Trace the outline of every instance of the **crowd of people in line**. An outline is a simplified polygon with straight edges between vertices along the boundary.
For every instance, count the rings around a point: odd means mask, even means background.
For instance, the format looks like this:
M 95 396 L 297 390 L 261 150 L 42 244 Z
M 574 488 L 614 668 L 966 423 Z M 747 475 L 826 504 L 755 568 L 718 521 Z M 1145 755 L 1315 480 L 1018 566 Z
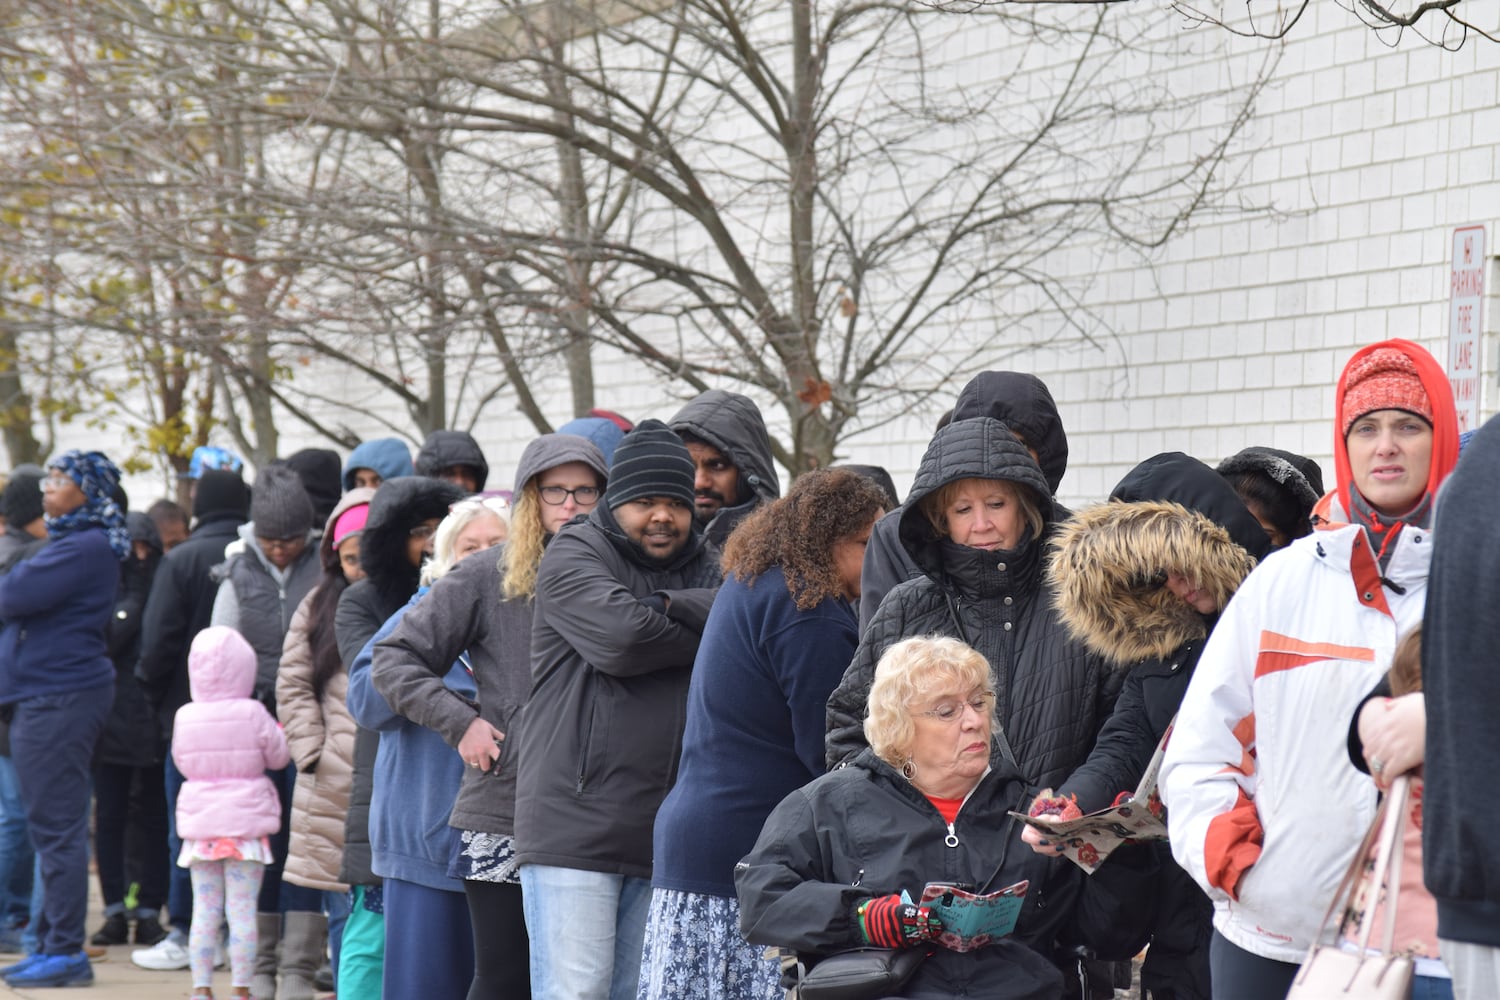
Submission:
M 116 466 L 100 452 L 72 451 L 12 472 L 0 496 L 0 947 L 25 955 L 0 973 L 16 989 L 89 985 L 89 947 L 134 942 L 139 966 L 188 970 L 194 1000 L 213 997 L 215 969 L 228 964 L 229 996 L 302 1000 L 330 988 L 345 1000 L 778 1000 L 831 956 L 870 948 L 900 974 L 868 997 L 1108 998 L 1139 954 L 1141 995 L 1152 1000 L 1280 1000 L 1288 995 L 1393 780 L 1405 795 L 1396 949 L 1414 961 L 1414 999 L 1500 997 L 1500 868 L 1488 846 L 1484 779 L 1500 761 L 1494 733 L 1497 535 L 1485 525 L 1500 479 L 1500 423 L 1464 439 L 1442 367 L 1419 345 L 1392 339 L 1356 351 L 1336 385 L 1331 489 L 1315 461 L 1266 444 L 1211 465 L 1177 451 L 1144 458 L 1102 501 L 1071 512 L 1055 499 L 1068 465 L 1067 434 L 1048 388 L 1029 373 L 981 372 L 964 387 L 930 441 L 904 503 L 879 466 L 837 466 L 801 475 L 783 491 L 763 417 L 748 397 L 710 389 L 664 422 L 595 411 L 529 443 L 503 492 L 470 434 L 434 431 L 414 459 L 399 439 L 368 440 L 348 456 L 311 448 L 261 468 L 247 487 L 239 458 L 213 447 L 194 453 L 190 512 L 168 501 L 130 512 Z M 1065 856 L 1067 843 L 1019 817 L 1046 803 L 1088 813 L 1126 799 L 1156 762 L 1168 837 L 1121 846 L 1091 873 Z M 933 900 L 952 889 L 1019 897 L 1014 930 L 976 944 L 945 925 Z M 105 918 L 91 938 L 86 927 L 91 851 Z M 1359 954 L 1353 937 L 1323 943 Z

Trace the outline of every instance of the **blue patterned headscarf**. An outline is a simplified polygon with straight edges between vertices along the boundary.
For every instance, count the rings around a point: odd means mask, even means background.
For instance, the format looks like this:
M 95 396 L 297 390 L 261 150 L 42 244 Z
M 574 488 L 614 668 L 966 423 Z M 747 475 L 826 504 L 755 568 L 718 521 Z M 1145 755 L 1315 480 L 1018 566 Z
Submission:
M 120 470 L 102 453 L 95 451 L 86 452 L 74 449 L 56 456 L 48 463 L 49 468 L 61 471 L 74 481 L 85 496 L 85 504 L 66 514 L 46 519 L 48 534 L 54 538 L 92 527 L 99 527 L 105 530 L 111 548 L 122 561 L 131 553 L 131 545 L 125 517 L 112 496 L 121 479 Z

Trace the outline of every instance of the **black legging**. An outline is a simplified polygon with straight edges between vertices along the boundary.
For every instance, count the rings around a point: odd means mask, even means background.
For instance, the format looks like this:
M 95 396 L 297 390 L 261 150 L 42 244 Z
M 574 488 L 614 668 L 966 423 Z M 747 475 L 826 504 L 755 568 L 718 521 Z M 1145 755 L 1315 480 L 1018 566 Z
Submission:
M 524 919 L 520 884 L 464 881 L 474 938 L 475 974 L 466 1000 L 530 1000 L 529 959 L 529 940 Z
M 1299 969 L 1299 965 L 1258 956 L 1231 943 L 1216 930 L 1211 941 L 1210 954 L 1214 1000 L 1284 1000 Z

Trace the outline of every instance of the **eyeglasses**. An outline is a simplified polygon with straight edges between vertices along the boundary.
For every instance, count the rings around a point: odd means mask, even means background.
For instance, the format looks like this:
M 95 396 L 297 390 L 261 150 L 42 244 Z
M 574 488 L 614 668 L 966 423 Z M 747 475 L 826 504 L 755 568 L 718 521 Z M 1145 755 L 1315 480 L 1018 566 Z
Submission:
M 257 536 L 257 542 L 264 551 L 284 551 L 294 549 L 305 544 L 306 540 L 306 535 L 297 535 L 285 538 L 275 539 Z
M 962 701 L 945 701 L 928 710 L 918 712 L 914 714 L 936 719 L 943 724 L 952 724 L 961 719 L 965 705 L 981 716 L 986 716 L 992 711 L 997 696 L 992 692 L 982 692 Z
M 474 496 L 459 501 L 449 506 L 448 510 L 450 514 L 454 514 L 479 508 L 485 509 L 503 517 L 508 517 L 511 508 L 505 498 L 498 496 Z
M 64 474 L 50 474 L 39 481 L 39 489 L 44 492 L 51 490 L 63 489 L 70 485 L 74 484 L 72 478 Z
M 597 503 L 601 491 L 595 487 L 581 487 L 569 490 L 560 486 L 546 486 L 539 488 L 539 493 L 543 501 L 549 505 L 558 506 L 564 504 L 568 497 L 572 497 L 577 505 L 584 507 L 591 506 Z
M 432 537 L 437 529 L 437 524 L 430 522 L 424 522 L 409 529 L 408 533 L 411 538 L 425 540 Z

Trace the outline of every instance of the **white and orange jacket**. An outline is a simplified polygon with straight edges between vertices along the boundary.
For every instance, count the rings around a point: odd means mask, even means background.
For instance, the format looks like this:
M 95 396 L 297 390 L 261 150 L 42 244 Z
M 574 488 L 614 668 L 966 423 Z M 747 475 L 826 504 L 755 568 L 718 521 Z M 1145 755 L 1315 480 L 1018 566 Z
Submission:
M 1351 767 L 1345 742 L 1354 709 L 1388 669 L 1398 637 L 1422 620 L 1432 539 L 1429 530 L 1405 527 L 1393 544 L 1384 585 L 1368 538 L 1361 527 L 1347 525 L 1318 531 L 1271 556 L 1248 576 L 1225 610 L 1206 645 L 1179 712 L 1160 775 L 1173 855 L 1215 901 L 1215 927 L 1228 941 L 1258 956 L 1300 963 L 1316 935 L 1328 904 L 1374 815 L 1377 794 L 1370 778 Z

